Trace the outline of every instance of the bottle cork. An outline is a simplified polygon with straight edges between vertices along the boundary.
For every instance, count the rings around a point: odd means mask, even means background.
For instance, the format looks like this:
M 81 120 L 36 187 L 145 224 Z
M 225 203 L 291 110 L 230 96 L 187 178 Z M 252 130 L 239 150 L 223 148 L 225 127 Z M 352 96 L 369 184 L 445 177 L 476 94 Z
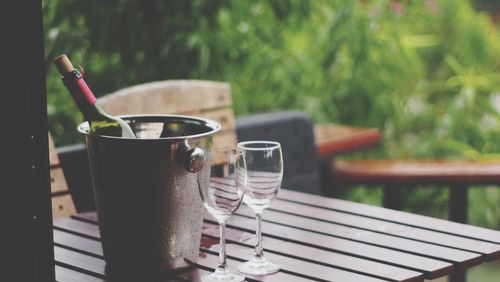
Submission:
M 59 56 L 54 60 L 54 63 L 61 74 L 64 75 L 74 70 L 74 68 L 71 62 L 68 57 L 64 54 L 63 54 Z

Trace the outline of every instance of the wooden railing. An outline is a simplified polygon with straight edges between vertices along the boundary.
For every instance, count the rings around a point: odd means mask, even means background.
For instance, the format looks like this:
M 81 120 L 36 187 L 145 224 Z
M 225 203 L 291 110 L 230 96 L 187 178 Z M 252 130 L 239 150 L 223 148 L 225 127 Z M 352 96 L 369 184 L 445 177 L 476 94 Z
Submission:
M 500 184 L 500 161 L 462 161 L 440 160 L 431 161 L 387 160 L 358 160 L 354 161 L 335 161 L 330 163 L 330 181 L 336 183 L 349 184 L 384 185 L 384 207 L 396 209 L 401 209 L 401 185 L 428 185 L 439 184 L 447 186 L 449 190 L 449 219 L 456 222 L 466 223 L 468 210 L 468 187 L 472 185 Z
M 322 159 L 329 159 L 337 155 L 362 149 L 379 143 L 381 139 L 381 135 L 379 130 L 375 128 L 364 128 L 354 127 L 332 124 L 319 124 L 314 126 L 314 134 L 317 154 Z
M 361 149 L 379 142 L 381 137 L 380 133 L 377 129 L 363 128 L 354 128 L 342 126 L 325 125 L 316 127 L 315 132 L 317 151 L 322 162 L 321 168 L 322 172 L 323 189 L 335 189 L 331 186 L 339 185 L 362 184 L 370 187 L 384 185 L 384 198 L 383 203 L 385 207 L 396 209 L 402 209 L 401 187 L 407 185 L 444 185 L 448 187 L 450 192 L 449 201 L 449 219 L 456 222 L 467 223 L 468 186 L 475 185 L 500 184 L 500 160 L 490 161 L 417 160 L 356 160 L 344 161 L 334 158 L 340 154 Z

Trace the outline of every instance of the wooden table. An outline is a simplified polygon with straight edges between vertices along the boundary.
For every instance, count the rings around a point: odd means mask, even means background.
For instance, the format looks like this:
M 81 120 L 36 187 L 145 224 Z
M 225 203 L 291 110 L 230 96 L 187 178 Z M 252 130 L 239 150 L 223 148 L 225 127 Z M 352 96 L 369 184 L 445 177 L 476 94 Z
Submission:
M 467 268 L 500 258 L 500 231 L 496 231 L 408 213 L 373 206 L 282 189 L 270 208 L 264 212 L 263 239 L 266 257 L 278 263 L 283 269 L 278 273 L 262 277 L 247 277 L 259 281 L 374 281 L 421 281 L 451 274 L 454 270 Z M 54 220 L 56 275 L 58 281 L 106 281 L 105 268 L 96 215 L 92 212 Z M 232 269 L 239 263 L 250 257 L 253 251 L 251 241 L 255 224 L 252 212 L 243 205 L 229 221 L 227 233 L 229 265 Z M 217 264 L 218 238 L 218 227 L 214 219 L 206 214 L 199 260 L 197 267 L 179 272 L 171 279 L 181 281 L 199 281 L 200 276 L 210 273 Z

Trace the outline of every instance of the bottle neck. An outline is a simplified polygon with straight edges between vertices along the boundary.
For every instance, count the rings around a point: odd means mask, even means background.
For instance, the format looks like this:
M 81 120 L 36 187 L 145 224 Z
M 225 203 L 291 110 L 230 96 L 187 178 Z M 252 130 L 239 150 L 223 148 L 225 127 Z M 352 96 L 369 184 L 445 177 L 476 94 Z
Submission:
M 96 99 L 94 95 L 86 83 L 82 75 L 76 70 L 72 71 L 62 76 L 63 82 L 70 92 L 77 105 L 87 121 L 92 121 L 99 120 L 102 115 L 96 103 Z

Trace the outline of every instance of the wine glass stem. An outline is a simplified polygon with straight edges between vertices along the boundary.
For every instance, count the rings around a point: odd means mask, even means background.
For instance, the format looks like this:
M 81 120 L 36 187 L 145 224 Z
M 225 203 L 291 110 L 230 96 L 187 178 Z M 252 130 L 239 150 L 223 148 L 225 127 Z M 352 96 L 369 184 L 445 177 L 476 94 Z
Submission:
M 261 229 L 262 221 L 262 213 L 260 212 L 258 212 L 254 215 L 256 215 L 257 225 L 256 232 L 257 242 L 255 246 L 255 253 L 254 257 L 259 259 L 263 257 L 263 253 L 262 238 L 261 233 L 262 227 Z
M 220 220 L 219 223 L 220 238 L 219 251 L 219 263 L 216 270 L 223 271 L 227 270 L 226 253 L 225 235 L 225 231 L 226 221 L 224 220 Z

